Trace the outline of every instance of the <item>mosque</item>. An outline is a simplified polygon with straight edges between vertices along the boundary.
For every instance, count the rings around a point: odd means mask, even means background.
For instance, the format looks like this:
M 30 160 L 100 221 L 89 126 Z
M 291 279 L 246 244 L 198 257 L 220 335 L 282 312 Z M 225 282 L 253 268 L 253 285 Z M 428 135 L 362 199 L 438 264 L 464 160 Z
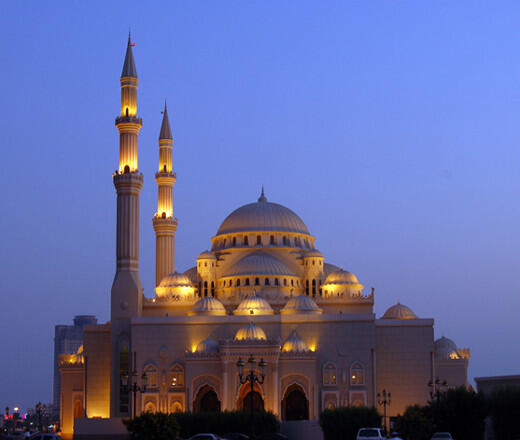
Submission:
M 375 406 L 383 412 L 380 395 L 391 392 L 391 401 L 385 411 L 391 417 L 403 412 L 407 405 L 427 402 L 440 387 L 467 385 L 469 349 L 460 349 L 448 338 L 434 339 L 434 319 L 417 317 L 408 306 L 397 303 L 378 318 L 374 313 L 375 290 L 367 290 L 353 273 L 329 262 L 315 246 L 316 240 L 300 217 L 286 206 L 269 201 L 263 191 L 257 199 L 231 212 L 220 224 L 208 250 L 199 254 L 194 266 L 181 273 L 174 270 L 174 249 L 177 224 L 173 208 L 173 188 L 176 178 L 172 165 L 173 138 L 165 106 L 158 144 L 159 166 L 155 176 L 158 188 L 158 205 L 152 221 L 156 236 L 156 285 L 154 298 L 144 297 L 139 275 L 139 199 L 144 177 L 138 166 L 138 134 L 143 123 L 137 112 L 138 80 L 131 42 L 129 37 L 121 78 L 121 111 L 115 122 L 120 134 L 119 167 L 112 176 L 117 195 L 116 272 L 111 291 L 111 319 L 109 323 L 84 326 L 83 345 L 78 352 L 60 355 L 61 387 L 61 427 L 64 438 L 71 438 L 75 419 L 112 418 L 130 417 L 145 411 L 160 412 L 227 410 L 248 408 L 252 398 L 255 407 L 272 411 L 282 420 L 316 420 L 323 409 L 347 406 Z M 245 371 L 252 369 L 260 374 L 260 359 L 266 363 L 263 383 L 243 384 L 239 379 L 237 361 L 245 361 Z M 257 359 L 254 365 L 247 362 L 250 357 Z

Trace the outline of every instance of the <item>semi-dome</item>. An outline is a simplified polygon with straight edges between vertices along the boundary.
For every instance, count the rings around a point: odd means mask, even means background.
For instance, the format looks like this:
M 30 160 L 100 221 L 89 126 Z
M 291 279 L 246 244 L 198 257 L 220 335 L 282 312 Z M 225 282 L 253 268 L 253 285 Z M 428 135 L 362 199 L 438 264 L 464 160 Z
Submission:
M 256 295 L 256 293 L 249 297 L 243 300 L 235 310 L 233 313 L 236 315 L 271 315 L 275 313 L 269 303 L 264 299 Z
M 239 329 L 236 334 L 234 338 L 237 341 L 258 341 L 267 340 L 267 337 L 264 331 L 259 327 L 252 323 L 249 323 L 248 325 Z
M 339 269 L 330 273 L 327 277 L 324 284 L 339 284 L 358 285 L 359 282 L 356 276 L 351 272 L 341 269 Z
M 312 299 L 303 294 L 290 298 L 286 304 L 279 313 L 284 314 L 307 313 L 314 313 L 318 314 L 323 312 Z
M 388 308 L 382 317 L 382 319 L 417 319 L 417 317 L 413 311 L 408 307 L 398 302 L 398 303 Z
M 208 251 L 205 251 L 198 255 L 197 261 L 198 260 L 216 260 L 217 258 L 212 252 Z
M 215 353 L 219 351 L 219 346 L 218 342 L 209 338 L 207 338 L 199 343 L 196 348 L 196 352 L 199 353 Z
M 435 357 L 443 359 L 459 359 L 458 350 L 456 344 L 450 339 L 443 336 L 439 339 L 434 342 L 434 349 Z
M 235 233 L 261 231 L 274 231 L 295 233 L 310 234 L 306 226 L 300 217 L 291 210 L 279 204 L 268 202 L 262 191 L 262 195 L 257 202 L 247 204 L 237 209 L 227 216 L 218 229 L 217 235 Z
M 229 268 L 222 276 L 225 277 L 251 275 L 269 275 L 292 276 L 296 276 L 286 265 L 276 258 L 263 252 L 255 252 L 248 255 L 240 260 Z
M 195 303 L 189 315 L 211 315 L 222 316 L 226 315 L 226 310 L 223 304 L 217 299 L 213 297 L 208 296 L 200 299 Z
M 299 338 L 294 330 L 285 342 L 282 347 L 282 352 L 290 353 L 288 352 L 297 353 L 306 353 L 311 352 L 308 346 L 304 341 Z
M 158 287 L 165 288 L 188 287 L 194 287 L 191 281 L 185 274 L 181 274 L 177 272 L 173 272 L 163 278 L 160 283 Z

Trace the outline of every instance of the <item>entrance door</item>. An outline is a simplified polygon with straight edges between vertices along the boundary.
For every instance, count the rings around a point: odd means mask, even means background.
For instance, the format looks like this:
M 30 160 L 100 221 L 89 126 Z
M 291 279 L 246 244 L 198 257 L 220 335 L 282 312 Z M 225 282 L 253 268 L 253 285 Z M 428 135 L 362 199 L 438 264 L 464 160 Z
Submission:
M 220 402 L 216 393 L 210 386 L 206 385 L 200 389 L 194 402 L 194 411 L 207 412 L 220 412 Z
M 309 420 L 309 406 L 308 401 L 301 387 L 297 385 L 292 385 L 287 391 L 283 400 L 282 401 L 282 412 L 283 420 L 289 421 L 294 420 Z

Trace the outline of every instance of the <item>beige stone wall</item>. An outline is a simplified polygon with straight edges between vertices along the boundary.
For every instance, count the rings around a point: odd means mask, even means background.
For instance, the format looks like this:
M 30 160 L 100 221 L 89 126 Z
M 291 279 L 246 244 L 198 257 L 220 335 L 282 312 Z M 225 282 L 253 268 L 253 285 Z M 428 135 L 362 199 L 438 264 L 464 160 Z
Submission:
M 453 388 L 461 386 L 468 386 L 467 375 L 468 359 L 449 359 L 443 360 L 435 359 L 435 377 L 439 378 L 440 382 L 446 381 L 448 387 Z
M 86 373 L 85 378 L 86 382 L 85 386 L 86 408 L 87 417 L 110 417 L 110 325 L 91 325 L 84 328 L 84 350 Z
M 418 319 L 416 320 L 376 320 L 376 392 L 380 392 L 384 389 L 392 394 L 391 403 L 387 408 L 387 417 L 403 413 L 407 406 L 411 404 L 425 404 L 429 398 L 429 390 L 428 383 L 432 376 L 433 328 L 433 319 Z M 379 407 L 380 413 L 383 408 Z
M 81 416 L 83 412 L 83 385 L 84 371 L 82 363 L 73 365 L 60 365 L 61 381 L 60 423 L 62 432 L 62 437 L 67 440 L 72 438 L 74 425 L 74 416 L 79 414 Z

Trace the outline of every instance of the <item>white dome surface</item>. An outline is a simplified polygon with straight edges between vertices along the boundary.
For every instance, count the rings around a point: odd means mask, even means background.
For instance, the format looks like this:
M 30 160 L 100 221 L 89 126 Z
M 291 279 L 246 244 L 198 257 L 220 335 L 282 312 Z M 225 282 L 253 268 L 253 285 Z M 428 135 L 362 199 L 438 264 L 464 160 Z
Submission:
M 264 299 L 255 294 L 250 297 L 243 300 L 235 310 L 233 313 L 236 315 L 273 315 L 274 311 L 268 302 Z
M 358 278 L 351 272 L 340 269 L 335 271 L 330 273 L 327 277 L 324 284 L 341 284 L 358 285 L 359 283 Z
M 299 338 L 295 331 L 293 331 L 285 342 L 282 347 L 282 352 L 302 353 L 306 353 L 311 352 L 308 346 L 304 341 Z
M 190 314 L 199 315 L 212 315 L 223 316 L 227 314 L 224 305 L 217 299 L 213 297 L 205 297 L 198 300 L 194 305 Z
M 196 348 L 196 352 L 199 353 L 215 353 L 219 351 L 219 346 L 218 342 L 209 338 L 207 338 L 199 343 Z
M 322 311 L 312 299 L 303 294 L 290 298 L 286 304 L 279 313 L 283 314 L 306 313 L 322 313 Z
M 209 251 L 205 251 L 198 255 L 197 261 L 198 260 L 202 260 L 206 259 L 211 260 L 215 260 L 217 259 L 215 255 L 211 252 Z
M 267 340 L 267 337 L 264 331 L 259 327 L 252 323 L 249 323 L 248 325 L 239 329 L 236 334 L 234 338 L 237 341 L 258 341 Z
M 227 270 L 223 277 L 253 275 L 269 275 L 292 276 L 296 276 L 286 265 L 276 258 L 266 253 L 260 252 L 254 252 L 241 259 Z
M 316 249 L 312 249 L 314 250 L 310 250 L 304 254 L 303 258 L 323 258 L 323 254 L 318 250 Z
M 307 227 L 297 214 L 291 210 L 279 204 L 268 202 L 266 198 L 262 195 L 257 202 L 247 204 L 237 209 L 227 216 L 218 229 L 217 235 L 252 231 L 273 231 L 309 234 Z
M 453 340 L 449 339 L 444 336 L 434 342 L 434 347 L 435 357 L 443 359 L 459 359 L 458 351 L 457 347 Z
M 408 307 L 398 302 L 398 303 L 394 305 L 387 309 L 387 310 L 382 317 L 382 319 L 417 319 L 417 317 L 413 311 Z
M 159 287 L 164 288 L 187 287 L 193 287 L 191 280 L 184 274 L 182 274 L 175 272 L 165 276 L 160 282 Z

